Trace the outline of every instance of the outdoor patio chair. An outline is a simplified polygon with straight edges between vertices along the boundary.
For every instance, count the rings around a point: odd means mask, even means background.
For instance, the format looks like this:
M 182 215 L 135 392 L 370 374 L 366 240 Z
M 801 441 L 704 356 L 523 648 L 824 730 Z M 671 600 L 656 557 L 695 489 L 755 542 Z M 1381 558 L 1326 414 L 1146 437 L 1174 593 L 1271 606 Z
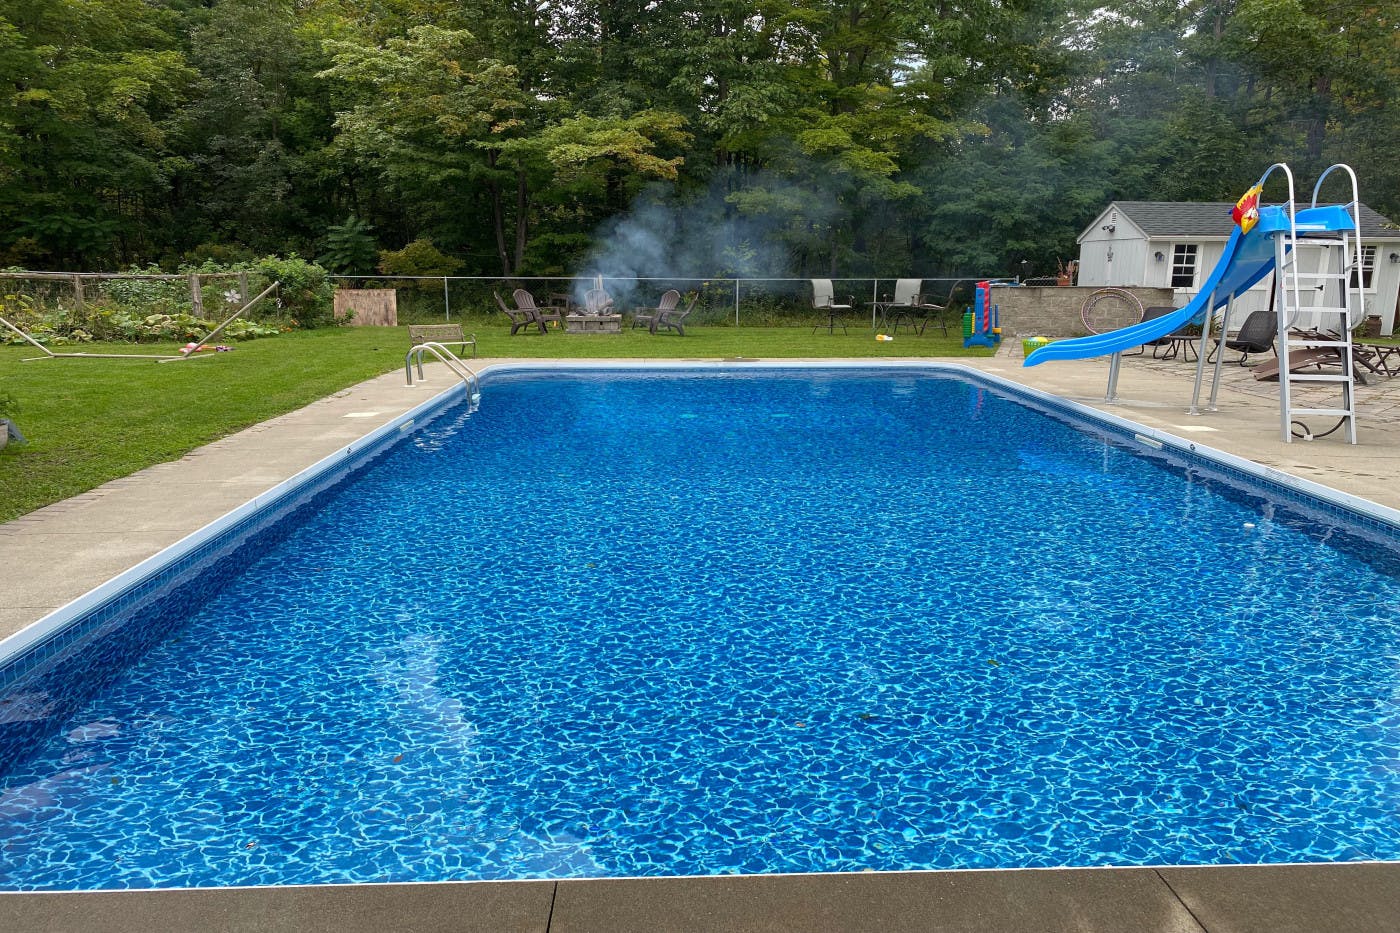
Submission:
M 1199 338 L 1199 332 L 1193 333 L 1185 329 L 1179 329 L 1143 344 L 1135 355 L 1141 355 L 1148 346 L 1152 348 L 1153 359 L 1170 360 L 1175 359 L 1179 356 L 1188 361 L 1193 360 L 1193 346 Z M 1144 308 L 1142 322 L 1153 320 L 1170 314 L 1178 310 L 1175 306 L 1152 306 Z
M 948 333 L 948 319 L 949 313 L 953 306 L 959 288 L 966 284 L 964 280 L 954 281 L 949 289 L 947 297 L 940 304 L 935 301 L 926 300 L 924 295 L 917 296 L 913 313 L 919 323 L 919 334 L 923 335 L 927 327 L 931 323 L 940 328 L 945 337 Z
M 659 312 L 653 321 L 650 328 L 651 333 L 655 334 L 662 328 L 673 330 L 680 336 L 685 336 L 684 321 L 693 311 L 698 301 L 699 295 L 698 290 L 683 310 L 673 307 L 672 309 Z
M 916 279 L 897 279 L 893 296 L 888 296 L 880 303 L 881 325 L 888 327 L 891 334 L 896 334 L 901 323 L 907 325 L 912 333 L 917 327 L 915 308 L 920 302 L 920 288 L 923 281 Z
M 1238 351 L 1242 354 L 1238 361 L 1241 366 L 1247 365 L 1249 354 L 1258 354 L 1267 351 L 1276 351 L 1275 345 L 1278 323 L 1275 311 L 1260 309 L 1249 314 L 1235 336 L 1217 342 L 1207 361 L 1212 361 L 1223 345 L 1225 348 Z
M 564 321 L 563 312 L 557 308 L 540 308 L 536 303 L 532 293 L 525 289 L 516 289 L 513 293 L 514 300 L 518 308 L 532 314 L 539 324 L 542 333 L 546 332 L 546 323 L 552 321 L 562 326 Z
M 533 325 L 538 325 L 540 333 L 546 333 L 545 323 L 540 318 L 537 312 L 523 308 L 512 308 L 507 305 L 497 292 L 492 292 L 498 306 L 511 320 L 511 336 L 515 335 L 523 328 L 527 328 Z
M 813 328 L 813 333 L 824 325 L 833 336 L 835 326 L 842 326 L 843 333 L 848 333 L 846 325 L 839 315 L 844 312 L 852 312 L 854 305 L 854 296 L 847 296 L 847 303 L 839 304 L 835 302 L 833 285 L 831 279 L 812 279 L 813 297 L 813 308 L 827 313 L 826 323 L 817 323 Z
M 660 314 L 669 311 L 674 311 L 678 304 L 681 296 L 679 290 L 671 289 L 664 293 L 655 307 L 642 307 L 634 308 L 631 326 L 633 330 L 640 326 L 645 326 L 654 333 L 656 320 Z

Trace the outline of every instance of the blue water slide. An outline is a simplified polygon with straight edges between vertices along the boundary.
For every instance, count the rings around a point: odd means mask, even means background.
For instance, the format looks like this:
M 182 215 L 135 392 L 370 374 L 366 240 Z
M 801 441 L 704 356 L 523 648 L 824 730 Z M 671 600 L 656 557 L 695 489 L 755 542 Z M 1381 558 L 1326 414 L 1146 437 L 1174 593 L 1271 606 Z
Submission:
M 1272 272 L 1274 264 L 1274 235 L 1289 229 L 1288 215 L 1281 206 L 1261 208 L 1258 223 L 1245 235 L 1235 226 L 1219 260 L 1193 300 L 1186 306 L 1166 315 L 1103 334 L 1052 342 L 1035 350 L 1025 359 L 1023 365 L 1029 367 L 1046 361 L 1090 358 L 1132 349 L 1167 335 L 1188 324 L 1203 322 L 1207 314 L 1225 305 L 1229 299 L 1246 291 Z M 1299 211 L 1293 223 L 1298 233 L 1349 230 L 1355 225 L 1345 207 L 1331 205 Z

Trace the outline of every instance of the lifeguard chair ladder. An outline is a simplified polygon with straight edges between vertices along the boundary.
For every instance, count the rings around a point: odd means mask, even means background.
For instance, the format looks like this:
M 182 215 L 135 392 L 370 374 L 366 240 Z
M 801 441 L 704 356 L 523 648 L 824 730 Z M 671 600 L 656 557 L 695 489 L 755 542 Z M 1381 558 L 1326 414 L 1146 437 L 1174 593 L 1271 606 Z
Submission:
M 1348 443 L 1357 444 L 1352 328 L 1359 322 L 1363 307 L 1359 263 L 1362 257 L 1357 177 L 1349 166 L 1337 163 L 1321 174 L 1313 190 L 1312 207 L 1317 207 L 1320 188 L 1330 173 L 1339 168 L 1350 177 L 1352 198 L 1347 207 L 1353 222 L 1351 230 L 1308 229 L 1290 216 L 1290 228 L 1275 237 L 1275 287 L 1277 291 L 1280 400 L 1282 440 L 1290 443 L 1294 437 L 1292 429 L 1298 418 L 1311 415 L 1338 418 Z M 1338 354 L 1341 372 L 1316 373 L 1292 372 L 1287 362 L 1293 351 L 1306 348 L 1330 348 Z M 1336 335 L 1324 338 L 1297 336 L 1292 329 L 1304 312 L 1316 315 L 1336 315 Z M 1332 405 L 1296 405 L 1293 396 L 1293 388 L 1312 385 L 1333 386 Z

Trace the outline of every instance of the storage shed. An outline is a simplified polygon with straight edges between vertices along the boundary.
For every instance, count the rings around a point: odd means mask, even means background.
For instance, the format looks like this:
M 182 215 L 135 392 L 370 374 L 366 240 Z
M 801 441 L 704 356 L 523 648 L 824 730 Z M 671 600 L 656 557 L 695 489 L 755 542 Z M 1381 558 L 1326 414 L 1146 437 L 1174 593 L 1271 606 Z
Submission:
M 1129 286 L 1172 287 L 1178 308 L 1188 303 L 1218 261 L 1234 226 L 1230 214 L 1234 202 L 1180 202 L 1114 201 L 1079 235 L 1079 286 Z M 1379 318 L 1381 335 L 1391 335 L 1395 328 L 1400 276 L 1400 228 L 1362 203 L 1360 210 L 1362 251 L 1360 274 L 1366 316 Z M 1252 310 L 1267 307 L 1272 277 L 1268 277 L 1237 302 L 1232 322 L 1240 322 Z

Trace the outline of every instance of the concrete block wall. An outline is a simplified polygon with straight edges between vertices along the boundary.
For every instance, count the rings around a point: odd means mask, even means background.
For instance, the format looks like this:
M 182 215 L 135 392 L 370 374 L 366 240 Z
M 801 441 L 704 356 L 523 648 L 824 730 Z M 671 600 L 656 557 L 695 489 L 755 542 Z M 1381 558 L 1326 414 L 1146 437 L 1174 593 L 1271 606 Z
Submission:
M 999 306 L 1002 331 L 1008 339 L 1035 336 L 1059 338 L 1081 336 L 1087 333 L 1081 316 L 1084 303 L 1098 287 L 1054 286 L 994 287 L 992 291 L 992 302 Z M 1128 287 L 1144 307 L 1173 305 L 1173 290 L 1169 288 Z

